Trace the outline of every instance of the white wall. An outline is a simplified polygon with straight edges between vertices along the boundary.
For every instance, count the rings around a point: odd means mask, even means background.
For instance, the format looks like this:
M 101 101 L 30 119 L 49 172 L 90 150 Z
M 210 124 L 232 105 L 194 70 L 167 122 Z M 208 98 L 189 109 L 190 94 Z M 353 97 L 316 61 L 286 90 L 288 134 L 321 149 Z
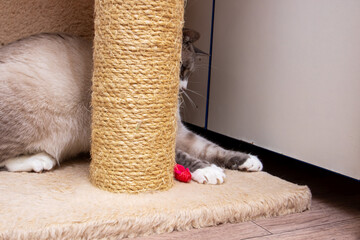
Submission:
M 356 178 L 360 178 L 360 0 L 355 0 L 228 0 L 224 1 L 216 1 L 215 24 L 209 118 L 209 129 L 233 137 L 254 143 L 260 146 Z

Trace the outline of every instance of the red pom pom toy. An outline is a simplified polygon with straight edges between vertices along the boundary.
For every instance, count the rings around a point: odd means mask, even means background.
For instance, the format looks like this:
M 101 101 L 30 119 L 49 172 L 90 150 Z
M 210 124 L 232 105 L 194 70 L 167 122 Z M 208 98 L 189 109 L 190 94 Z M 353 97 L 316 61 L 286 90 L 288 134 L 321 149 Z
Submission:
M 191 181 L 191 174 L 188 168 L 185 169 L 185 167 L 179 164 L 176 164 L 174 168 L 175 177 L 177 180 L 182 182 L 186 182 L 186 183 Z

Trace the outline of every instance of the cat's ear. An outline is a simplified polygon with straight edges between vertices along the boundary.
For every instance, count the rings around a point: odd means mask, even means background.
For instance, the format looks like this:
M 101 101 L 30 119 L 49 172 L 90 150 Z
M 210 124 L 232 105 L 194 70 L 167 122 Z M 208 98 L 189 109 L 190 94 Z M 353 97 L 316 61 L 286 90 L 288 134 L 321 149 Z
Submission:
M 191 29 L 185 28 L 183 30 L 183 43 L 193 43 L 199 39 L 200 38 L 200 34 L 197 32 Z
M 209 56 L 209 54 L 194 46 L 193 45 L 194 50 L 197 55 L 204 55 Z

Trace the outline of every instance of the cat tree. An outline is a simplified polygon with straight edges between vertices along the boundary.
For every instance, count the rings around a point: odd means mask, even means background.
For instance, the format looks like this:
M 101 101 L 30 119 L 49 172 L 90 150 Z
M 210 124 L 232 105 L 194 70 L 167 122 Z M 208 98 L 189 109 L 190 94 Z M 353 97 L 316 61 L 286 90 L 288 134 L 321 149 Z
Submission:
M 289 183 L 264 172 L 246 173 L 227 171 L 227 183 L 220 186 L 175 183 L 173 189 L 173 174 L 178 84 L 183 18 L 183 0 L 95 0 L 94 75 L 93 79 L 92 160 L 90 171 L 91 182 L 102 189 L 114 192 L 135 193 L 169 189 L 151 194 L 115 194 L 95 188 L 88 180 L 88 161 L 79 159 L 63 163 L 57 170 L 40 174 L 0 172 L 1 191 L 0 198 L 0 239 L 117 239 L 205 227 L 231 222 L 239 222 L 303 211 L 310 207 L 311 193 L 307 187 Z M 42 1 L 14 0 L 10 1 L 0 0 L 0 46 L 25 36 L 41 32 L 64 32 L 92 39 L 93 1 L 84 0 Z
M 92 117 L 92 160 L 90 168 L 90 177 L 92 183 L 102 189 L 114 192 L 136 193 L 154 190 L 167 190 L 173 185 L 173 172 L 175 152 L 176 118 L 178 95 L 178 88 L 179 68 L 181 55 L 184 0 L 161 0 L 157 1 L 147 0 L 138 1 L 134 0 L 95 0 L 95 7 L 94 70 L 93 74 Z

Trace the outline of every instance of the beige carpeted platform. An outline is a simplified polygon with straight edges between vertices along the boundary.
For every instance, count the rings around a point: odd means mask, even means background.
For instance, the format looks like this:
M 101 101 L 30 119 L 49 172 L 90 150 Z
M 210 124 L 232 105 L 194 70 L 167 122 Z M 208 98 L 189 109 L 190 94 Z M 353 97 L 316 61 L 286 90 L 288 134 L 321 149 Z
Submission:
M 90 184 L 88 177 L 89 160 L 79 159 L 78 161 L 64 164 L 60 168 L 50 172 L 40 174 L 32 173 L 18 173 L 0 172 L 0 239 L 97 239 L 101 238 L 114 239 L 189 229 L 215 225 L 228 222 L 237 222 L 304 211 L 310 207 L 311 195 L 308 187 L 295 185 L 263 172 L 255 173 L 248 173 L 233 171 L 227 171 L 227 179 L 224 185 L 201 185 L 193 182 L 189 184 L 177 182 L 170 191 L 149 194 L 131 195 L 110 193 L 98 189 Z

